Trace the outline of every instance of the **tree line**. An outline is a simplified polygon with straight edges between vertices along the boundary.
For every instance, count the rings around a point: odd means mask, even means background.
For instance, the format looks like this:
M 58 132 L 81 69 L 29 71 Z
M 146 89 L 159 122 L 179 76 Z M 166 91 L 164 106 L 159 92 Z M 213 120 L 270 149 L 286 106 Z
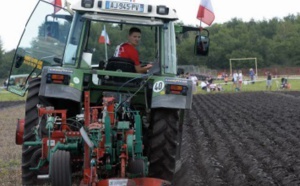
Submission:
M 211 69 L 229 69 L 229 58 L 241 58 L 256 57 L 258 62 L 258 68 L 275 67 L 287 66 L 292 67 L 296 67 L 300 65 L 300 14 L 297 15 L 288 15 L 282 19 L 276 18 L 260 21 L 251 20 L 248 22 L 244 22 L 240 19 L 234 18 L 227 22 L 220 24 L 216 23 L 211 26 L 206 28 L 209 30 L 210 43 L 209 56 L 194 56 L 194 47 L 195 33 L 190 33 L 184 34 L 177 44 L 178 65 L 191 65 L 204 66 Z M 3 48 L 3 44 L 0 36 L 0 78 L 6 78 L 8 77 L 15 49 L 5 52 Z M 249 60 L 250 61 L 236 62 L 233 64 L 233 68 L 237 69 L 253 67 L 253 61 Z M 147 43 L 149 38 L 143 38 L 143 42 Z M 197 25 L 189 25 L 193 27 Z M 177 24 L 183 24 L 182 22 Z
M 211 69 L 229 69 L 229 58 L 257 58 L 258 68 L 275 67 L 285 66 L 294 67 L 300 65 L 300 15 L 288 15 L 282 19 L 274 18 L 269 20 L 257 21 L 252 20 L 248 22 L 244 22 L 239 19 L 235 18 L 223 24 L 214 24 L 210 27 L 206 28 L 210 31 L 210 49 L 208 57 L 197 57 L 193 56 L 193 46 L 192 44 L 194 37 L 179 43 L 177 47 L 178 49 L 178 62 L 182 65 L 196 65 L 205 66 Z M 238 62 L 233 63 L 233 68 L 237 69 L 254 67 L 253 59 L 248 61 Z

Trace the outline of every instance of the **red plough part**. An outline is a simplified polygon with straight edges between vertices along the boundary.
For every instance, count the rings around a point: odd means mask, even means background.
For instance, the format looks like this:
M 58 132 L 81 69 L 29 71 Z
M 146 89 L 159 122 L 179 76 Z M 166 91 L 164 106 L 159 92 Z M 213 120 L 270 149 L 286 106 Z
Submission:
M 76 155 L 69 159 L 71 163 L 82 162 L 83 167 L 81 173 L 83 173 L 80 182 L 80 186 L 171 186 L 170 182 L 161 179 L 148 177 L 141 171 L 147 163 L 139 163 L 139 157 L 135 158 L 136 164 L 131 165 L 131 171 L 127 170 L 132 159 L 132 149 L 134 141 L 132 140 L 138 129 L 133 127 L 131 128 L 124 126 L 123 130 L 115 130 L 113 134 L 112 131 L 109 127 L 116 127 L 116 123 L 119 122 L 119 118 L 115 117 L 115 97 L 104 97 L 103 100 L 102 106 L 90 106 L 90 97 L 89 92 L 85 92 L 84 110 L 84 127 L 92 134 L 96 134 L 101 137 L 91 144 L 87 140 L 84 144 L 80 143 L 84 152 L 80 155 Z M 39 142 L 31 142 L 32 144 L 36 143 L 41 146 L 42 150 L 40 156 L 41 161 L 49 158 L 49 154 L 53 153 L 51 157 L 51 161 L 56 163 L 50 164 L 52 165 L 52 169 L 48 177 L 55 183 L 58 183 L 66 181 L 66 179 L 61 179 L 54 173 L 60 171 L 61 167 L 56 162 L 63 159 L 58 159 L 51 150 L 55 148 L 53 144 L 63 144 L 58 148 L 67 149 L 69 140 L 71 139 L 75 140 L 84 139 L 89 136 L 82 134 L 81 128 L 78 132 L 67 125 L 67 110 L 55 110 L 54 108 L 38 107 L 38 115 L 40 118 L 46 115 L 56 117 L 59 125 L 53 125 L 53 130 L 51 131 L 51 135 L 42 137 Z M 120 136 L 123 144 L 120 144 L 118 153 L 115 158 L 120 160 L 111 165 L 118 171 L 114 175 L 110 175 L 101 177 L 101 167 L 107 163 L 110 165 L 108 161 L 105 157 L 108 148 L 106 142 L 109 144 L 112 134 Z M 23 140 L 25 121 L 24 119 L 19 119 L 17 124 L 16 137 L 16 144 L 24 144 Z M 105 122 L 98 119 L 99 114 L 105 110 L 106 115 Z M 62 150 L 60 156 L 63 157 L 63 152 L 67 152 Z M 105 129 L 110 130 L 110 132 L 106 133 Z M 140 177 L 134 176 L 139 173 Z M 70 173 L 65 175 L 71 175 L 71 170 Z M 68 163 L 63 166 L 68 166 Z M 96 146 L 92 144 L 97 143 Z
M 91 167 L 90 165 L 91 159 L 89 158 L 90 154 L 89 146 L 85 142 L 84 149 L 84 175 L 82 180 L 79 186 L 90 186 L 88 185 L 97 186 L 171 186 L 170 182 L 163 180 L 155 178 L 144 177 L 140 178 L 134 178 L 130 179 L 126 178 L 126 165 L 128 162 L 129 157 L 128 156 L 128 149 L 125 143 L 122 147 L 123 151 L 119 157 L 121 161 L 120 162 L 120 177 L 116 178 L 111 178 L 100 180 L 98 178 L 96 166 Z M 97 119 L 98 111 L 99 107 L 90 107 L 90 97 L 89 92 L 85 92 L 85 122 L 85 126 L 90 129 L 94 129 L 98 127 L 102 127 L 101 124 L 97 123 Z M 114 112 L 114 101 L 115 101 L 113 97 L 103 97 L 103 110 L 104 106 L 108 111 L 111 123 L 115 123 Z M 95 159 L 100 159 L 104 154 L 104 148 L 96 148 L 95 147 L 94 151 L 97 156 Z M 127 135 L 133 134 L 135 132 L 133 130 L 129 130 L 126 134 Z M 104 144 L 100 144 L 99 146 L 104 147 Z
M 15 142 L 18 146 L 19 145 L 23 144 L 23 139 L 24 129 L 25 119 L 18 119 L 16 130 L 16 134 L 15 137 L 16 135 Z

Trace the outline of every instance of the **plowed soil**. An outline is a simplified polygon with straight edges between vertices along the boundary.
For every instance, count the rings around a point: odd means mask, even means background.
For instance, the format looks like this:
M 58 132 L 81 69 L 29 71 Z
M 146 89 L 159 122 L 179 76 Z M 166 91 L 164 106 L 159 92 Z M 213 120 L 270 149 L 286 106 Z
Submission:
M 175 177 L 175 186 L 216 186 L 220 185 L 241 186 L 257 186 L 282 185 L 291 186 L 300 184 L 300 92 L 257 92 L 255 93 L 215 94 L 194 96 L 192 110 L 186 112 L 186 118 L 183 133 L 183 142 L 181 152 L 181 168 Z

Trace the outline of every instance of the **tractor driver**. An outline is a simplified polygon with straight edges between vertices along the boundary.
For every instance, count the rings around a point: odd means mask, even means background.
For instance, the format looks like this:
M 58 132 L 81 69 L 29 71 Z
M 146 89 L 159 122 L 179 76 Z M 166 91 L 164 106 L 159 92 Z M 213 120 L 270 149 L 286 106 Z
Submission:
M 136 27 L 132 27 L 129 31 L 128 40 L 127 42 L 123 43 L 118 46 L 117 47 L 115 51 L 114 57 L 121 57 L 131 59 L 134 63 L 136 72 L 139 73 L 147 73 L 152 66 L 151 64 L 147 64 L 146 66 L 142 66 L 139 60 L 139 57 L 138 52 L 136 48 L 138 45 L 141 38 L 141 31 L 140 29 Z

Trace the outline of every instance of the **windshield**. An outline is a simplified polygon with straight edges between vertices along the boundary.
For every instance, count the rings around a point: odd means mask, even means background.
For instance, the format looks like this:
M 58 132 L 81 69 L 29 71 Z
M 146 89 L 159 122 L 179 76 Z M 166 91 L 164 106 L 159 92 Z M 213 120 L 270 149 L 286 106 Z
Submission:
M 27 23 L 22 36 L 19 42 L 15 55 L 11 70 L 10 77 L 21 74 L 27 74 L 29 79 L 33 76 L 38 76 L 41 72 L 42 66 L 60 65 L 59 61 L 54 59 L 62 59 L 66 41 L 68 35 L 71 21 L 72 17 L 69 12 L 61 8 L 59 9 L 55 8 L 52 4 L 43 1 L 39 1 Z M 9 87 L 9 91 L 19 94 L 19 95 L 24 93 L 24 89 L 26 89 L 26 81 L 22 84 L 17 84 Z M 23 90 L 19 93 L 18 90 Z
M 88 38 L 84 39 L 83 44 L 83 53 L 81 61 L 81 65 L 87 63 L 86 66 L 98 66 L 107 62 L 111 57 L 116 56 L 116 50 L 120 44 L 128 42 L 129 30 L 133 27 L 138 27 L 141 31 L 141 38 L 138 45 L 135 47 L 138 51 L 139 59 L 142 65 L 150 63 L 155 64 L 157 70 L 163 73 L 176 74 L 177 70 L 176 61 L 177 63 L 176 44 L 174 26 L 172 22 L 166 23 L 162 25 L 149 25 L 116 23 L 100 22 L 98 21 L 88 20 L 87 27 L 89 27 L 88 34 L 87 32 Z
M 91 27 L 89 31 L 89 37 L 86 44 L 84 51 L 93 53 L 92 60 L 92 64 L 97 64 L 101 61 L 106 61 L 110 58 L 114 56 L 117 46 L 128 41 L 129 30 L 132 26 L 137 27 L 141 30 L 141 38 L 138 45 L 136 48 L 139 54 L 139 58 L 141 63 L 152 62 L 157 58 L 158 44 L 156 37 L 158 37 L 158 33 L 159 27 L 149 27 L 145 26 L 135 25 L 126 24 L 122 25 L 111 23 L 107 23 L 91 21 Z

